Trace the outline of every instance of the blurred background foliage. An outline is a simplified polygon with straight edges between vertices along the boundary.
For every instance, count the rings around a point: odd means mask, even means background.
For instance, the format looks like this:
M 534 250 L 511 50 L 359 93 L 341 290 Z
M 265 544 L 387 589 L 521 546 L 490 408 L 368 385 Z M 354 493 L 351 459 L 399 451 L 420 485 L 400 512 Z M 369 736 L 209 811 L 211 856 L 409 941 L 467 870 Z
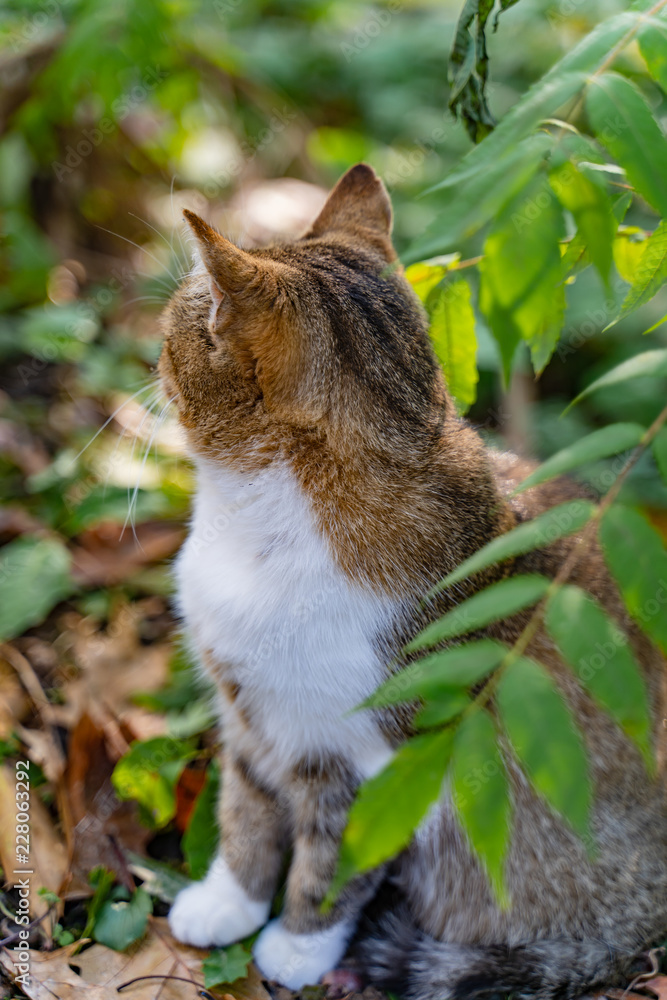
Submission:
M 190 263 L 181 210 L 191 208 L 246 245 L 298 234 L 318 212 L 327 190 L 347 167 L 363 158 L 384 177 L 395 208 L 395 243 L 400 254 L 420 237 L 433 217 L 434 202 L 420 195 L 446 175 L 472 146 L 464 125 L 450 114 L 447 64 L 462 0 L 210 0 L 0 0 L 0 490 L 4 501 L 0 521 L 0 587 L 0 640 L 13 640 L 0 657 L 0 685 L 10 709 L 0 707 L 0 756 L 17 752 L 17 735 L 54 789 L 72 770 L 72 754 L 108 785 L 112 768 L 96 757 L 107 717 L 92 730 L 80 727 L 95 703 L 123 723 L 124 740 L 198 736 L 212 719 L 183 654 L 173 655 L 168 560 L 182 541 L 193 483 L 178 431 L 164 410 L 153 374 L 161 343 L 158 317 L 163 304 Z M 667 312 L 664 290 L 644 308 L 604 330 L 629 288 L 618 260 L 609 289 L 589 266 L 569 289 L 563 335 L 552 359 L 537 380 L 520 347 L 510 387 L 503 388 L 498 351 L 481 315 L 475 317 L 480 379 L 470 417 L 490 439 L 543 459 L 609 421 L 636 421 L 646 427 L 664 404 L 665 378 L 642 378 L 594 394 L 560 418 L 563 409 L 592 379 L 641 350 L 667 346 L 667 323 L 640 337 Z M 495 33 L 489 31 L 489 105 L 497 120 L 598 22 L 627 8 L 621 0 L 523 0 L 505 12 Z M 156 769 L 143 806 L 185 831 L 209 751 L 182 773 L 177 790 Z M 624 484 L 625 498 L 640 504 L 665 532 L 667 491 L 647 453 Z M 33 670 L 47 695 L 50 725 L 72 730 L 67 771 L 55 744 L 38 737 L 44 719 L 19 691 L 13 676 Z M 636 45 L 629 47 L 616 68 L 641 86 L 658 121 L 667 113 L 664 94 L 648 76 Z M 578 475 L 604 491 L 620 468 L 616 458 L 583 468 Z M 74 873 L 84 882 L 93 862 L 68 831 Z M 642 231 L 655 227 L 655 219 L 637 198 L 624 221 Z M 211 845 L 186 844 L 191 873 L 198 873 Z M 483 233 L 454 248 L 467 260 L 481 253 Z M 153 853 L 164 858 L 173 849 L 163 843 Z
M 148 380 L 161 345 L 156 315 L 188 261 L 179 211 L 184 204 L 203 212 L 231 236 L 251 242 L 296 232 L 319 207 L 322 194 L 350 164 L 365 158 L 384 176 L 395 204 L 395 237 L 399 253 L 422 233 L 434 207 L 419 195 L 459 161 L 471 142 L 448 110 L 447 61 L 460 0 L 366 4 L 342 0 L 302 0 L 298 2 L 133 0 L 108 5 L 96 0 L 21 0 L 3 4 L 0 68 L 1 80 L 0 204 L 2 212 L 0 320 L 2 492 L 48 527 L 72 537 L 104 520 L 124 522 L 127 512 L 126 490 L 135 486 L 152 426 L 144 395 L 124 407 L 97 439 L 75 458 L 110 414 Z M 559 422 L 561 405 L 597 374 L 633 353 L 632 338 L 659 318 L 661 303 L 604 333 L 606 289 L 590 268 L 571 294 L 561 346 L 539 382 L 519 374 L 508 397 L 501 391 L 496 350 L 478 316 L 480 388 L 471 417 L 484 427 L 503 430 L 510 443 L 542 458 L 608 418 L 646 422 L 654 414 L 653 399 L 664 386 L 643 381 L 597 397 Z M 624 8 L 619 0 L 528 0 L 506 11 L 496 33 L 489 33 L 490 105 L 497 118 L 597 21 Z M 134 520 L 184 516 L 189 476 L 179 461 L 143 464 Z M 647 461 L 634 476 L 633 487 L 655 507 L 665 506 L 666 496 Z M 159 454 L 175 459 L 174 435 L 163 430 L 152 443 Z M 630 52 L 623 68 L 632 79 L 642 77 L 644 64 Z M 665 326 L 643 340 L 645 349 L 666 342 Z M 480 241 L 459 247 L 465 257 L 479 251 Z M 641 208 L 633 208 L 632 224 L 642 226 Z
M 78 612 L 105 623 L 120 600 L 167 595 L 170 583 L 163 559 L 178 547 L 192 483 L 176 428 L 166 421 L 151 374 L 160 349 L 159 311 L 189 263 L 181 212 L 185 205 L 207 216 L 225 233 L 248 244 L 296 234 L 317 213 L 327 188 L 353 163 L 365 158 L 383 176 L 393 199 L 398 253 L 417 240 L 433 217 L 433 201 L 419 196 L 459 162 L 472 143 L 448 108 L 447 63 L 461 0 L 393 0 L 369 5 L 350 0 L 129 0 L 3 0 L 0 21 L 0 207 L 3 231 L 0 246 L 0 485 L 6 503 L 0 524 L 0 541 L 37 537 L 68 544 L 45 575 L 43 547 L 23 590 L 52 583 L 54 599 L 69 596 Z M 637 337 L 667 311 L 662 297 L 605 332 L 611 297 L 619 303 L 628 287 L 617 274 L 607 290 L 592 267 L 570 288 L 563 335 L 552 361 L 537 381 L 520 352 L 510 390 L 503 390 L 497 349 L 480 315 L 476 317 L 480 382 L 470 416 L 486 433 L 541 459 L 612 419 L 649 423 L 659 406 L 665 380 L 642 379 L 596 394 L 560 420 L 563 404 L 599 374 L 637 351 Z M 598 22 L 624 9 L 622 0 L 526 0 L 506 10 L 496 32 L 488 31 L 490 70 L 487 100 L 499 119 L 536 80 Z M 643 457 L 625 490 L 661 519 L 667 496 L 649 456 Z M 655 117 L 665 114 L 664 95 L 650 79 L 635 45 L 624 54 L 620 70 L 648 91 Z M 50 602 L 36 599 L 6 612 L 0 626 L 4 639 L 40 622 Z M 636 200 L 625 221 L 645 229 L 655 225 Z M 593 485 L 603 483 L 611 460 L 581 472 Z M 641 340 L 644 349 L 667 343 L 667 323 Z M 457 248 L 466 259 L 481 251 L 478 234 Z M 66 558 L 73 560 L 69 585 L 64 579 Z

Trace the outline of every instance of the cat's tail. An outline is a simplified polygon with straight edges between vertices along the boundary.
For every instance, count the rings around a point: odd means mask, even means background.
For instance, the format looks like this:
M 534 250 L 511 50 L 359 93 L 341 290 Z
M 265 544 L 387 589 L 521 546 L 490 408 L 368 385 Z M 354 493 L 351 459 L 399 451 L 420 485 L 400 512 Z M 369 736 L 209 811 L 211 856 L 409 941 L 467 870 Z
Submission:
M 355 953 L 362 975 L 376 987 L 396 992 L 406 1000 L 485 1000 L 510 995 L 516 1000 L 572 1000 L 591 990 L 628 982 L 637 955 L 620 954 L 599 940 L 546 939 L 511 947 L 499 945 L 471 946 L 440 942 L 419 931 L 405 908 L 394 912 L 386 911 L 372 927 L 365 927 Z

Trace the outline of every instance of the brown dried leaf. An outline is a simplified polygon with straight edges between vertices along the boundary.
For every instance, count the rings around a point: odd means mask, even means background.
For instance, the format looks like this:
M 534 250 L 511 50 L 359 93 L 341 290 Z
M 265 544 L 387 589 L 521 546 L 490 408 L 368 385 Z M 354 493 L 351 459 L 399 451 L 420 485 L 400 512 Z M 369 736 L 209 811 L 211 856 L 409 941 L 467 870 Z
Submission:
M 647 981 L 642 983 L 641 990 L 649 990 L 658 996 L 659 1000 L 667 1000 L 667 976 L 662 975 L 653 978 Z
M 112 993 L 106 986 L 92 986 L 85 983 L 72 967 L 79 961 L 71 956 L 78 946 L 77 943 L 53 952 L 29 951 L 29 979 L 17 981 L 17 977 L 24 970 L 15 965 L 10 951 L 4 948 L 0 954 L 0 966 L 10 980 L 18 986 L 32 1000 L 86 1000 L 110 1000 Z
M 67 850 L 56 830 L 49 814 L 38 795 L 33 791 L 30 798 L 30 875 L 29 889 L 30 911 L 33 916 L 41 916 L 49 910 L 49 904 L 37 893 L 40 888 L 45 887 L 56 893 L 60 891 L 67 872 Z M 8 818 L 0 825 L 0 863 L 5 873 L 13 873 L 16 869 L 16 847 L 13 817 L 16 813 L 16 780 L 14 771 L 8 764 L 0 767 L 0 816 Z M 10 874 L 10 884 L 15 876 Z
M 28 712 L 30 704 L 13 668 L 4 657 L 0 657 L 0 740 L 7 740 L 14 730 L 18 721 L 22 721 Z
M 151 919 L 147 936 L 122 955 L 98 943 L 74 956 L 75 945 L 49 953 L 30 951 L 32 982 L 31 988 L 22 987 L 32 1000 L 107 1000 L 126 996 L 131 1000 L 197 1000 L 197 988 L 203 985 L 202 961 L 207 952 L 186 946 L 175 940 L 169 932 L 166 919 Z M 262 984 L 259 974 L 253 969 L 250 977 L 231 986 L 207 991 L 217 998 L 232 997 L 236 1000 L 269 1000 L 269 995 Z M 16 974 L 9 952 L 4 951 L 0 956 L 1 965 L 14 982 Z M 141 976 L 155 976 L 159 978 L 139 982 L 118 994 L 117 987 Z M 194 984 L 191 989 L 186 983 L 160 978 L 169 975 L 186 978 Z
M 80 691 L 77 696 L 82 704 L 88 704 L 90 713 L 97 706 L 104 705 L 113 716 L 123 720 L 128 712 L 137 712 L 131 701 L 138 691 L 156 691 L 164 685 L 168 676 L 168 664 L 173 651 L 171 644 L 158 641 L 147 646 L 140 642 L 140 630 L 148 602 L 139 601 L 120 606 L 105 631 L 101 631 L 93 620 L 69 614 L 66 618 L 66 641 L 80 670 L 87 694 L 83 699 Z
M 135 532 L 127 531 L 121 539 L 119 526 L 114 523 L 104 523 L 83 532 L 78 538 L 78 543 L 72 546 L 72 571 L 76 582 L 88 586 L 109 586 L 118 584 L 133 576 L 141 568 L 169 557 L 179 548 L 184 538 L 184 528 L 165 522 L 147 522 L 136 526 Z
M 63 790 L 65 802 L 62 812 L 71 854 L 71 869 L 82 885 L 86 884 L 88 874 L 96 865 L 102 865 L 113 871 L 127 884 L 129 879 L 127 867 L 124 861 L 124 850 L 141 853 L 152 833 L 139 821 L 136 803 L 119 801 L 110 780 L 115 765 L 135 735 L 125 727 L 119 727 L 110 722 L 104 728 L 88 714 L 84 714 L 71 733 L 68 759 Z

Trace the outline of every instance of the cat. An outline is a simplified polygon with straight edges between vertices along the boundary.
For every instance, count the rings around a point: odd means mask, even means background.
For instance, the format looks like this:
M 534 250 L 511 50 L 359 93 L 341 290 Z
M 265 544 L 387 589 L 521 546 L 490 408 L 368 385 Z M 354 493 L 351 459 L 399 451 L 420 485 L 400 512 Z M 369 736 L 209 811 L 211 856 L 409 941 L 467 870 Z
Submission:
M 385 187 L 370 167 L 361 163 L 343 175 L 303 238 L 262 249 L 240 250 L 190 211 L 185 213 L 195 239 L 196 264 L 165 310 L 159 374 L 166 394 L 174 399 L 196 468 L 197 484 L 190 534 L 175 564 L 179 607 L 191 645 L 216 688 L 223 743 L 220 851 L 206 878 L 180 892 L 168 917 L 175 937 L 196 946 L 223 946 L 260 930 L 253 953 L 261 974 L 294 989 L 316 982 L 346 956 L 370 983 L 416 1000 L 512 993 L 519 997 L 568 998 L 627 977 L 637 955 L 667 929 L 667 814 L 663 785 L 649 778 L 638 751 L 583 690 L 542 632 L 528 650 L 550 669 L 586 737 L 595 792 L 593 828 L 599 847 L 595 857 L 531 788 L 507 748 L 515 821 L 505 872 L 511 903 L 501 910 L 445 791 L 404 852 L 388 865 L 352 880 L 326 915 L 320 907 L 334 872 L 348 808 L 360 783 L 379 772 L 412 729 L 412 708 L 350 712 L 382 682 L 404 643 L 424 624 L 419 600 L 429 587 L 487 542 L 556 503 L 581 496 L 577 488 L 563 480 L 509 496 L 532 466 L 512 455 L 488 449 L 471 426 L 457 416 L 430 345 L 425 314 L 402 273 L 391 240 L 392 210 Z M 593 594 L 630 634 L 648 686 L 656 735 L 664 713 L 664 660 L 630 622 L 595 545 L 575 568 L 571 580 Z M 478 575 L 429 609 L 432 616 L 508 572 L 538 572 L 553 577 L 579 536 L 575 535 Z M 527 620 L 523 613 L 484 632 L 511 644 Z M 289 858 L 281 916 L 269 920 L 272 902 Z

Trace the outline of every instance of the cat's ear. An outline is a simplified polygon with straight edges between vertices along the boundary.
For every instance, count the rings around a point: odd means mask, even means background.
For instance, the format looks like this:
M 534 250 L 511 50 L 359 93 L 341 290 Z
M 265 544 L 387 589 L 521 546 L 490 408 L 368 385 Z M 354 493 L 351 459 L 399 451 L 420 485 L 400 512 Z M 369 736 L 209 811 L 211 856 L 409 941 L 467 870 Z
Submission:
M 392 212 L 390 200 L 384 184 L 369 165 L 361 163 L 349 169 L 337 183 L 317 218 L 307 233 L 305 237 L 319 237 L 331 232 L 341 232 L 364 241 L 371 242 L 377 247 L 393 254 L 390 237 L 392 225 Z
M 208 273 L 212 305 L 209 320 L 209 328 L 212 334 L 223 324 L 225 307 L 230 300 L 242 295 L 259 276 L 259 264 L 253 257 L 226 239 L 194 213 L 186 209 L 184 214 L 196 239 L 201 260 Z

